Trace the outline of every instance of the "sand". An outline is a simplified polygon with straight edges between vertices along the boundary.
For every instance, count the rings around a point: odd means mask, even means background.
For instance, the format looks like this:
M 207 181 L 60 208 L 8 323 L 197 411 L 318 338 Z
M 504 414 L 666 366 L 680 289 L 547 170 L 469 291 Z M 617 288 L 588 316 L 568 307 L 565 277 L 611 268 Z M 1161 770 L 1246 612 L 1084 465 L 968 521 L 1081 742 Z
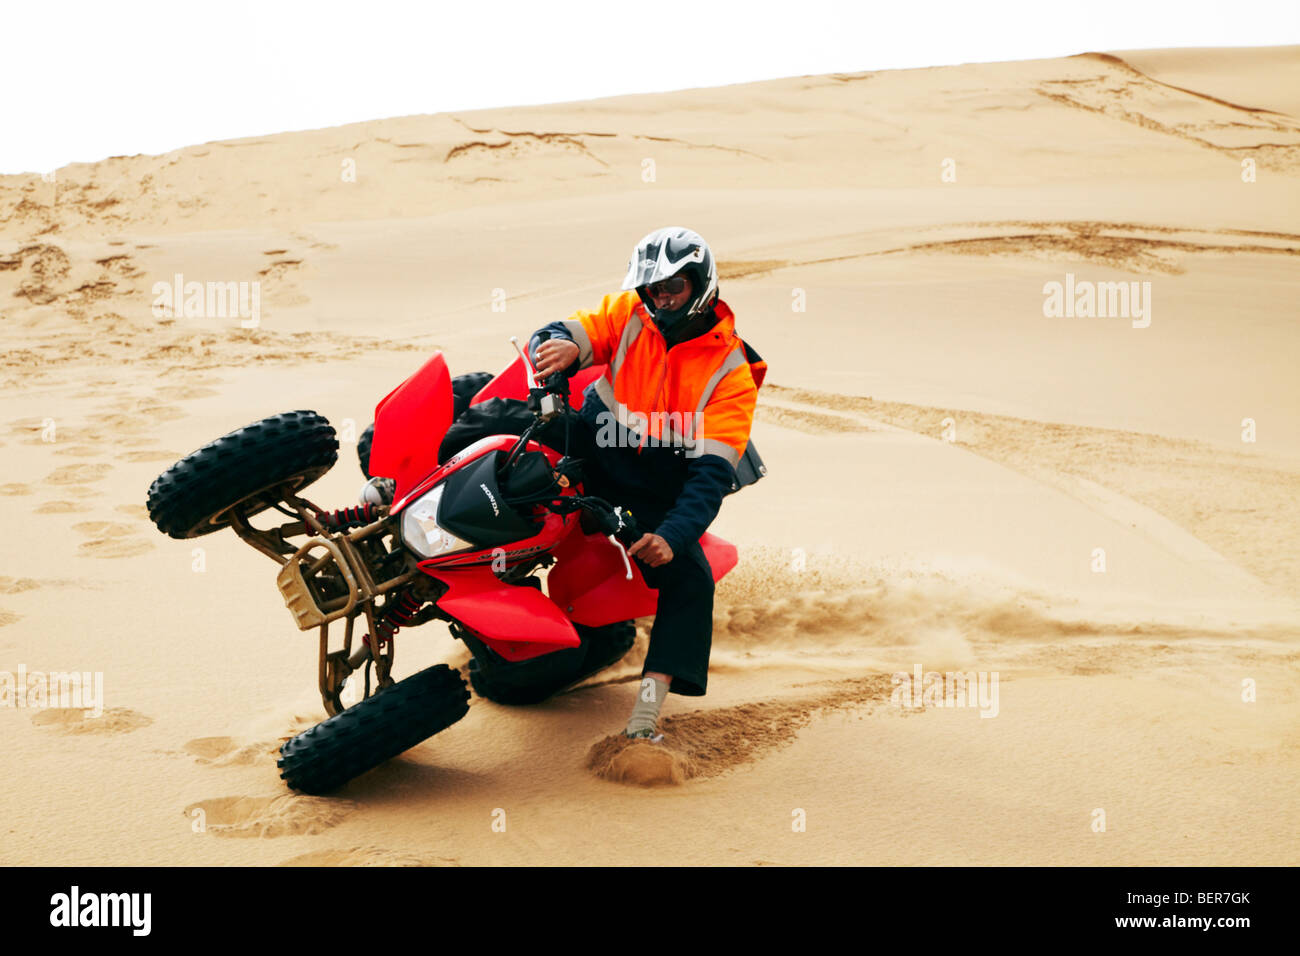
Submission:
M 3 706 L 3 864 L 340 865 L 620 864 L 1295 864 L 1299 861 L 1300 595 L 1300 325 L 1300 105 L 1295 96 L 1300 47 L 1259 50 L 1156 50 L 1012 63 L 824 76 L 541 107 L 408 117 L 66 166 L 52 176 L 0 176 L 0 502 L 9 539 L 0 566 L 0 673 L 101 672 L 103 713 Z M 513 356 L 508 341 L 616 290 L 635 239 L 668 222 L 692 226 L 712 242 L 738 329 L 771 365 L 753 430 L 770 475 L 727 501 L 712 530 L 740 547 L 740 564 L 718 587 L 709 695 L 666 702 L 663 745 L 613 740 L 631 707 L 648 627 L 624 662 L 537 707 L 507 708 L 476 698 L 460 723 L 326 798 L 290 795 L 274 767 L 280 742 L 324 718 L 315 688 L 315 636 L 296 632 L 273 584 L 274 567 L 228 533 L 176 542 L 153 529 L 143 505 L 150 480 L 181 456 L 229 430 L 283 410 L 314 407 L 340 430 L 341 458 L 311 497 L 348 506 L 361 483 L 353 446 L 379 398 L 439 348 L 455 372 L 501 369 Z M 154 314 L 155 285 L 186 280 L 260 283 L 259 318 Z M 1045 316 L 1045 285 L 1136 282 L 1146 314 Z M 397 676 L 440 662 L 464 667 L 468 652 L 436 624 L 398 635 Z M 996 701 L 907 695 L 916 670 L 996 676 Z

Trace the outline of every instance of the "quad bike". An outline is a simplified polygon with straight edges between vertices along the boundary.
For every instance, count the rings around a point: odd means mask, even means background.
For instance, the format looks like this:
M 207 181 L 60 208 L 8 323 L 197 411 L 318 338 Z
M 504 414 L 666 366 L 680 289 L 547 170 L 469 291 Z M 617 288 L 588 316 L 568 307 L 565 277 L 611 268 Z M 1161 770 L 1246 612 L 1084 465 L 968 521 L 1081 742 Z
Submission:
M 438 619 L 473 652 L 468 675 L 478 695 L 505 704 L 536 703 L 618 661 L 633 646 L 633 618 L 654 614 L 657 598 L 625 551 L 640 536 L 630 512 L 582 491 L 582 461 L 568 457 L 568 410 L 581 407 L 581 388 L 605 370 L 599 365 L 567 379 L 560 373 L 541 384 L 517 344 L 518 357 L 497 376 L 481 373 L 452 379 L 440 352 L 381 401 L 357 451 L 369 480 L 359 506 L 325 511 L 301 494 L 337 460 L 338 440 L 328 421 L 313 411 L 285 412 L 237 430 L 189 454 L 157 478 L 148 491 L 148 512 L 159 530 L 175 538 L 195 538 L 227 527 L 280 566 L 276 582 L 299 630 L 319 630 L 317 681 L 328 719 L 288 740 L 280 749 L 281 777 L 292 790 L 314 794 L 328 792 L 458 722 L 468 711 L 469 694 L 460 672 L 443 663 L 397 681 L 392 676 L 396 631 Z M 534 417 L 522 434 L 483 437 L 439 463 L 438 446 L 457 413 L 493 397 L 523 399 Z M 737 563 L 735 547 L 706 532 L 700 541 L 717 581 Z M 533 431 L 564 415 L 563 451 L 536 442 Z M 285 518 L 277 527 L 255 528 L 250 519 L 267 511 Z M 331 624 L 342 622 L 341 647 L 331 641 Z M 536 573 L 547 568 L 545 587 Z

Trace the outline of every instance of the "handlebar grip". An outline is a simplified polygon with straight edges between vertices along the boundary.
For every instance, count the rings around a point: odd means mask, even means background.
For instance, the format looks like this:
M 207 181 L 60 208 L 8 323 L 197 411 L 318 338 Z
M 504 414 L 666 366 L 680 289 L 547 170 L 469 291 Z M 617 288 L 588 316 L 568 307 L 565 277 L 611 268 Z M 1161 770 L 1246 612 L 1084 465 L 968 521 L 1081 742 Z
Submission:
M 535 368 L 538 361 L 537 351 L 543 343 L 551 338 L 550 332 L 543 330 L 533 334 L 528 345 L 528 358 Z

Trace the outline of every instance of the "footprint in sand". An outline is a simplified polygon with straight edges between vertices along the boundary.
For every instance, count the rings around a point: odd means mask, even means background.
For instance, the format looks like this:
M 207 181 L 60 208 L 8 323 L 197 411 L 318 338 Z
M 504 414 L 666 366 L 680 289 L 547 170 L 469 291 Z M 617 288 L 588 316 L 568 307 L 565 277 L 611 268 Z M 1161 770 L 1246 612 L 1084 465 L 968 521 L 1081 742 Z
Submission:
M 144 505 L 136 504 L 121 504 L 115 507 L 116 512 L 141 520 L 148 520 L 149 518 L 147 509 Z
M 76 513 L 90 511 L 90 506 L 84 503 L 54 500 L 42 504 L 33 510 L 36 514 Z
M 161 377 L 165 378 L 174 375 L 183 377 L 183 384 L 162 386 L 154 393 L 160 397 L 174 398 L 189 397 L 209 397 L 206 395 L 196 396 L 169 395 L 165 393 L 171 389 L 189 390 L 193 389 L 206 392 L 208 386 L 218 386 L 226 384 L 227 380 L 216 376 L 203 376 L 190 369 L 170 368 L 162 372 Z
M 294 233 L 290 236 L 300 242 L 307 243 L 312 249 L 333 250 L 339 249 L 338 245 L 326 241 L 320 240 L 315 237 L 306 234 Z
M 10 594 L 33 590 L 41 587 L 40 582 L 30 578 L 16 578 L 4 576 L 0 576 L 0 593 Z
M 22 496 L 32 494 L 32 489 L 30 485 L 21 483 L 9 483 L 0 485 L 0 495 L 7 496 Z
M 177 453 L 169 450 L 157 449 L 148 449 L 124 453 L 119 459 L 131 463 L 174 463 L 184 457 L 183 453 Z
M 461 865 L 458 859 L 430 856 L 421 856 L 370 846 L 364 846 L 313 851 L 290 858 L 280 863 L 281 867 L 343 866 L 352 867 L 386 867 L 390 866 L 405 867 L 455 867 Z
M 86 400 L 90 399 L 103 398 L 105 390 L 114 387 L 116 383 L 90 383 L 91 387 L 79 392 L 73 394 L 69 397 L 75 400 Z
M 98 406 L 96 410 L 100 412 L 124 412 L 134 410 L 140 399 L 132 395 L 123 395 L 117 397 L 112 400 Z
M 87 387 L 79 392 L 72 395 L 72 398 L 82 399 L 83 398 L 103 398 L 105 390 L 117 388 L 117 382 L 104 380 L 81 382 Z
M 147 539 L 129 537 L 137 531 L 134 526 L 120 523 L 101 521 L 80 522 L 73 526 L 74 530 L 92 539 L 80 544 L 78 553 L 82 556 L 102 558 L 117 558 L 137 556 L 153 549 L 156 545 Z
M 17 443 L 29 446 L 50 446 L 55 444 L 44 436 L 44 430 L 42 425 L 36 425 L 25 428 L 15 428 L 10 431 L 18 441 Z M 20 436 L 28 436 L 24 438 Z
M 117 435 L 126 434 L 131 435 L 154 428 L 161 423 L 183 417 L 185 413 L 174 406 L 160 405 L 152 405 L 125 412 L 114 412 L 92 416 L 90 420 L 94 422 L 102 429 Z
M 289 273 L 297 270 L 302 264 L 302 260 L 296 259 L 285 259 L 273 262 L 266 268 L 258 272 L 259 276 L 270 279 L 280 279 Z
M 28 418 L 16 419 L 7 423 L 12 436 L 21 437 L 34 435 L 38 438 L 46 423 L 46 419 L 29 417 Z
M 98 717 L 87 714 L 83 709 L 63 708 L 51 708 L 38 711 L 31 717 L 33 725 L 50 729 L 63 734 L 80 734 L 93 733 L 116 734 L 127 733 L 149 725 L 153 722 L 152 718 L 128 708 L 107 708 Z
M 358 806 L 352 801 L 286 794 L 273 797 L 234 796 L 199 801 L 186 807 L 183 813 L 193 826 L 195 821 L 201 821 L 201 831 L 221 836 L 271 838 L 319 833 L 336 825 Z
M 79 463 L 58 468 L 44 479 L 46 484 L 61 485 L 75 485 L 102 480 L 112 469 L 112 465 L 99 463 Z
M 170 400 L 191 400 L 216 396 L 220 394 L 218 390 L 201 386 L 187 385 L 171 385 L 157 388 L 154 393 L 156 398 Z
M 56 449 L 53 453 L 57 455 L 74 455 L 80 457 L 91 457 L 106 454 L 106 451 L 100 447 L 87 445 L 74 445 Z
M 224 736 L 194 738 L 183 745 L 187 753 L 194 755 L 199 763 L 210 764 L 218 766 L 239 766 L 250 765 L 262 760 L 273 761 L 278 753 L 280 741 L 270 742 L 257 742 L 241 744 L 232 737 Z
M 21 619 L 21 615 L 0 609 L 0 627 L 6 626 L 15 622 Z

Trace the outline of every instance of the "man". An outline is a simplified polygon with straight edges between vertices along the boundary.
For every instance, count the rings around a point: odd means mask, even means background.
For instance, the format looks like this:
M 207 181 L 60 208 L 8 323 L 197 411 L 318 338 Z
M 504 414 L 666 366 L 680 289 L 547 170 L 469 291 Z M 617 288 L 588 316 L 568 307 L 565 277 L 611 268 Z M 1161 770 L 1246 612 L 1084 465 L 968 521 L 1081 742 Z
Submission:
M 736 469 L 746 451 L 764 363 L 735 333 L 733 312 L 718 297 L 717 269 L 709 247 L 695 231 L 668 226 L 643 237 L 635 248 L 621 294 L 605 296 L 596 312 L 580 311 L 535 333 L 529 345 L 541 378 L 560 372 L 570 375 L 594 364 L 608 365 L 605 374 L 587 387 L 579 415 L 587 427 L 583 442 L 591 491 L 629 509 L 645 533 L 627 550 L 637 561 L 646 583 L 660 592 L 639 696 L 624 733 L 658 740 L 657 722 L 667 692 L 699 697 L 705 693 L 712 628 L 713 575 L 698 540 L 718 513 L 723 497 L 738 487 Z

